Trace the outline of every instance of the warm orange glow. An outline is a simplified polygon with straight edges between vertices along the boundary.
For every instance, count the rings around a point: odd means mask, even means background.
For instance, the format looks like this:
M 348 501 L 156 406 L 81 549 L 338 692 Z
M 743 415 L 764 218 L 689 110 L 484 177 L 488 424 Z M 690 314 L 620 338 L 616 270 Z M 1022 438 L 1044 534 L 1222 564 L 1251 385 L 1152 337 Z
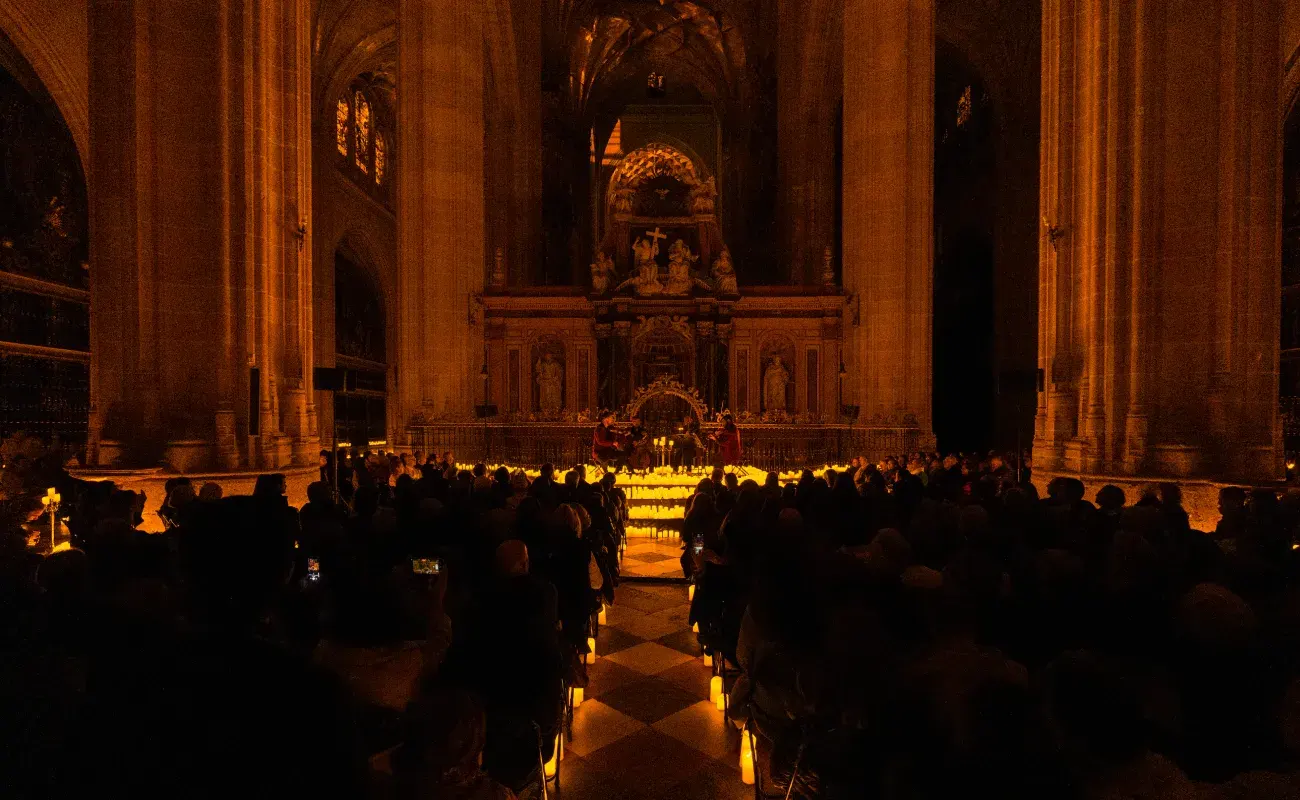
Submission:
M 346 156 L 348 152 L 349 126 L 351 111 L 348 100 L 339 98 L 336 110 L 336 145 L 340 155 Z
M 369 103 L 361 92 L 356 92 L 355 97 L 355 162 L 362 172 L 369 173 L 367 159 L 370 149 L 371 125 L 371 111 Z

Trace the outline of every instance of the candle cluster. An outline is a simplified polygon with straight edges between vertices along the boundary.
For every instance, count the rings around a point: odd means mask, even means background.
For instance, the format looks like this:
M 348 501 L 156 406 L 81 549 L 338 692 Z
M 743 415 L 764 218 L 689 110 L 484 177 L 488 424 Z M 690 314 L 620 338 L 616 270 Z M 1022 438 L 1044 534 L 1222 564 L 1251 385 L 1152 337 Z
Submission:
M 685 506 L 681 505 L 657 505 L 635 506 L 629 510 L 629 518 L 633 520 L 656 520 L 683 519 Z

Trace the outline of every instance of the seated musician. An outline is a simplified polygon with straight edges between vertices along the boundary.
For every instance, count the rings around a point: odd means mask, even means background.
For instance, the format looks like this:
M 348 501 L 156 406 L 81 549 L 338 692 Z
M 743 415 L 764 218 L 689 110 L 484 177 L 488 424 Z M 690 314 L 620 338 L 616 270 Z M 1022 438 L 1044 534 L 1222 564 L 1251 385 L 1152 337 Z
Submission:
M 740 437 L 738 429 L 731 414 L 725 414 L 723 418 L 723 427 L 709 437 L 718 443 L 718 462 L 724 466 L 735 466 L 740 464 L 742 449 Z
M 683 418 L 681 425 L 677 427 L 673 442 L 677 452 L 677 465 L 689 470 L 694 468 L 697 459 L 698 451 L 703 445 L 699 437 L 699 424 L 693 415 L 688 415 Z
M 651 447 L 641 445 L 647 437 L 641 418 L 637 415 L 632 417 L 631 426 L 626 433 L 624 438 L 626 453 L 625 462 L 630 470 L 637 470 L 648 469 L 652 466 L 653 454 Z
M 592 459 L 603 465 L 617 461 L 621 456 L 622 451 L 619 441 L 619 434 L 612 428 L 615 416 L 612 412 L 607 412 L 601 415 L 599 422 L 593 433 L 592 448 Z

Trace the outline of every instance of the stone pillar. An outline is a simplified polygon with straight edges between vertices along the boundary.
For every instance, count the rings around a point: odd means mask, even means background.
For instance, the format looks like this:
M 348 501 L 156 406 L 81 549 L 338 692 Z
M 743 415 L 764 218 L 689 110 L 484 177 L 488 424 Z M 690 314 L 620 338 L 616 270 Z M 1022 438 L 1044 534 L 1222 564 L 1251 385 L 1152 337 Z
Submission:
M 860 405 L 862 421 L 917 425 L 923 441 L 931 439 L 933 215 L 934 0 L 846 0 L 844 12 L 843 229 L 843 281 L 859 311 L 858 324 L 845 330 L 845 362 L 853 379 L 845 384 L 846 403 Z
M 298 221 L 310 217 L 309 157 L 309 0 L 92 0 L 88 8 L 91 35 L 92 241 L 92 308 L 92 397 L 101 438 L 121 440 L 131 463 L 153 466 L 161 457 L 177 470 L 281 466 L 313 450 L 315 431 L 304 390 L 311 369 L 310 251 L 298 248 Z M 249 436 L 249 366 L 257 367 L 262 383 L 261 437 Z
M 839 87 L 840 20 L 822 0 L 812 3 L 783 0 L 779 3 L 777 88 L 778 135 L 781 242 L 790 284 L 821 285 L 824 248 L 834 246 L 836 111 Z
M 1043 11 L 1039 361 L 1048 379 L 1036 422 L 1035 456 L 1041 469 L 1093 474 L 1263 480 L 1281 476 L 1276 440 L 1278 317 L 1277 99 L 1280 69 L 1269 47 L 1276 41 L 1277 0 L 1133 0 L 1047 0 Z
M 398 185 L 398 299 L 396 425 L 399 431 L 418 416 L 469 416 L 479 392 L 479 370 L 483 355 L 482 313 L 472 300 L 484 288 L 486 265 L 484 178 L 484 127 L 485 75 L 484 10 L 482 0 L 401 0 L 399 11 L 399 124 L 403 146 Z

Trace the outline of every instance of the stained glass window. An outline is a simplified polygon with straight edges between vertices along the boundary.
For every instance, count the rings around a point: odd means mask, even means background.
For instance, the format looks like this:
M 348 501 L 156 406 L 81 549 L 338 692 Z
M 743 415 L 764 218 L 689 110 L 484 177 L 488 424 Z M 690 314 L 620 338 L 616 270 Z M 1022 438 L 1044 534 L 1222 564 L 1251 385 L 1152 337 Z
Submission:
M 382 133 L 375 131 L 375 138 L 374 169 L 374 176 L 376 184 L 382 185 L 386 175 L 386 139 Z
M 338 100 L 336 111 L 336 144 L 340 155 L 346 156 L 348 151 L 350 107 L 346 99 L 342 98 Z
M 371 127 L 371 107 L 362 93 L 358 92 L 355 95 L 355 160 L 358 167 L 364 172 L 369 173 L 369 166 L 367 162 L 370 151 Z

